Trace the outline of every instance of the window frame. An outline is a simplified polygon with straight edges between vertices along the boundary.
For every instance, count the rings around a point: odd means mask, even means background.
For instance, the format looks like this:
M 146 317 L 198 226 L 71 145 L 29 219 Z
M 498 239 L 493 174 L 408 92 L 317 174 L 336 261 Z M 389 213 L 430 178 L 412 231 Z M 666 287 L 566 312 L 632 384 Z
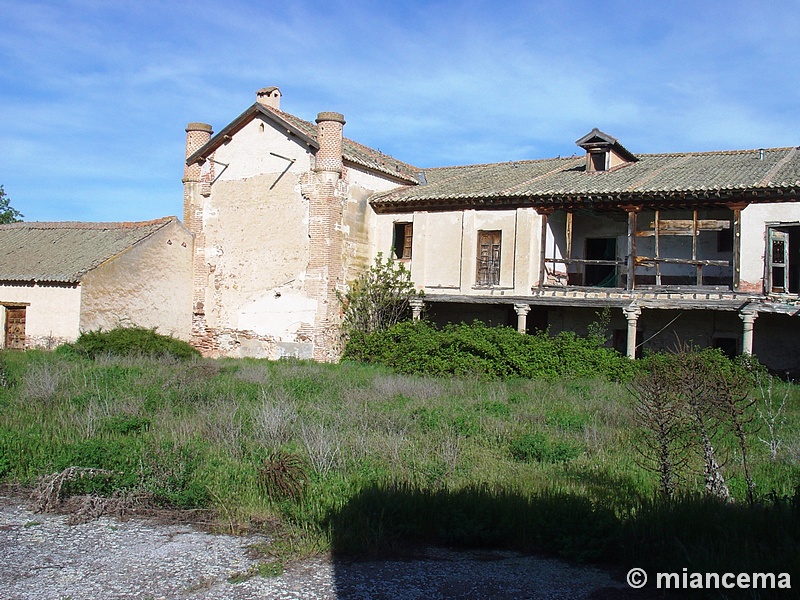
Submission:
M 476 274 L 475 279 L 476 283 L 476 287 L 486 287 L 499 286 L 501 277 L 502 237 L 502 230 L 478 230 L 477 239 Z

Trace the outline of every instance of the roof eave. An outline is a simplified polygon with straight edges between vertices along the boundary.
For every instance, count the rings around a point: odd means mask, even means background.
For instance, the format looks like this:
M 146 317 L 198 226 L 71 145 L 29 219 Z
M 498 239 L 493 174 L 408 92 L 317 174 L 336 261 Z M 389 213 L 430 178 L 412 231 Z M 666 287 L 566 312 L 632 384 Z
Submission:
M 528 194 L 497 196 L 470 196 L 381 200 L 380 196 L 369 203 L 377 213 L 410 212 L 417 210 L 456 210 L 464 208 L 481 209 L 505 209 L 525 207 L 558 209 L 573 208 L 608 208 L 662 206 L 667 207 L 705 204 L 791 202 L 800 201 L 800 186 L 783 186 L 701 190 L 669 190 L 638 192 L 634 191 L 578 194 Z
M 258 115 L 262 115 L 278 125 L 289 134 L 296 137 L 310 147 L 318 148 L 317 142 L 291 123 L 260 103 L 256 102 L 215 135 L 205 144 L 186 158 L 186 164 L 190 165 L 205 159 L 218 148 L 225 143 L 237 132 L 254 119 Z

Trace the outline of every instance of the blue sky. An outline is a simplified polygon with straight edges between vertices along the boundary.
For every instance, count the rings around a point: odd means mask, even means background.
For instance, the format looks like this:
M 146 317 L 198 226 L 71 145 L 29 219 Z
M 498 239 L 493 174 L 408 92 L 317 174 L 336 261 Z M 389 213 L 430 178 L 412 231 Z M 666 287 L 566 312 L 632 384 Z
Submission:
M 258 88 L 277 84 L 283 92 L 282 108 L 309 121 L 324 109 L 345 113 L 345 135 L 419 167 L 504 161 L 574 154 L 574 141 L 595 126 L 611 134 L 634 153 L 757 148 L 800 145 L 800 1 L 534 1 L 414 2 L 193 0 L 189 2 L 90 0 L 0 0 L 0 184 L 27 220 L 142 220 L 181 213 L 184 128 L 189 121 L 208 122 L 218 131 L 252 103 Z

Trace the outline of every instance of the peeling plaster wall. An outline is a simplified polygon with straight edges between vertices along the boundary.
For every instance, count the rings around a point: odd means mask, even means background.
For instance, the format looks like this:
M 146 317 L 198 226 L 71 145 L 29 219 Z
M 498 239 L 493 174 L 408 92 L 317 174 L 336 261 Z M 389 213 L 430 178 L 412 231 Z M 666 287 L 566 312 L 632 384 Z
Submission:
M 74 341 L 80 333 L 81 287 L 77 286 L 35 285 L 28 286 L 0 284 L 0 304 L 29 304 L 26 308 L 26 343 L 30 346 L 52 347 L 61 343 Z M 0 339 L 0 346 L 5 344 L 4 329 Z M 2 309 L 2 319 L 5 324 L 5 309 Z
M 368 204 L 368 200 L 373 194 L 397 188 L 400 183 L 348 166 L 343 175 L 348 186 L 348 192 L 343 211 L 345 280 L 351 282 L 360 271 L 370 266 L 378 252 L 382 251 L 384 256 L 388 256 L 391 245 L 391 230 L 388 248 L 376 251 L 376 235 L 379 230 L 379 218 Z
M 207 266 L 207 282 L 204 286 L 203 316 L 195 333 L 210 354 L 275 358 L 288 355 L 309 358 L 320 355 L 318 345 L 330 343 L 319 332 L 320 314 L 331 312 L 323 278 L 329 277 L 341 289 L 371 262 L 370 243 L 374 222 L 367 200 L 373 193 L 397 187 L 397 183 L 350 166 L 345 167 L 342 180 L 327 192 L 312 169 L 313 155 L 300 140 L 279 129 L 270 120 L 258 118 L 236 133 L 228 143 L 218 148 L 213 156 L 216 178 L 200 201 L 203 205 L 203 255 Z M 341 233 L 341 271 L 320 271 L 317 254 L 312 252 L 312 228 L 316 240 L 328 239 L 311 226 L 311 202 L 323 203 L 332 202 L 341 203 L 342 215 L 338 218 L 338 209 L 331 211 L 333 229 Z
M 203 217 L 205 246 L 204 253 L 208 268 L 208 281 L 205 287 L 205 318 L 220 354 L 276 358 L 282 355 L 281 342 L 297 343 L 298 331 L 313 326 L 316 302 L 308 297 L 303 286 L 309 255 L 309 206 L 300 189 L 300 178 L 310 170 L 311 154 L 286 133 L 278 130 L 270 121 L 260 118 L 248 124 L 214 154 L 217 179 L 211 186 L 211 193 L 204 201 Z
M 741 221 L 742 238 L 741 243 L 741 259 L 740 286 L 742 290 L 757 293 L 763 293 L 766 254 L 766 235 L 767 223 L 800 223 L 800 203 L 793 202 L 777 204 L 753 204 L 742 210 Z
M 146 239 L 85 275 L 81 283 L 82 294 L 80 325 L 82 331 L 112 328 L 119 325 L 132 325 L 157 328 L 160 333 L 189 341 L 191 331 L 192 265 L 193 240 L 188 230 L 180 222 L 173 222 Z

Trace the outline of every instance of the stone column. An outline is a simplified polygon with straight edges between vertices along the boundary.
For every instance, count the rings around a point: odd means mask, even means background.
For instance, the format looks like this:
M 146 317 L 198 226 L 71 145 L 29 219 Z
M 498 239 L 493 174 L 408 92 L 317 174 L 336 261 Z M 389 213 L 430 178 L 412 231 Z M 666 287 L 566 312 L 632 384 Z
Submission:
M 416 321 L 420 319 L 422 311 L 424 307 L 424 302 L 422 298 L 415 297 L 409 300 L 409 304 L 411 308 L 412 312 L 412 319 Z
M 758 316 L 758 313 L 756 309 L 748 306 L 744 308 L 738 313 L 743 322 L 743 333 L 742 352 L 743 354 L 752 355 L 753 351 L 753 336 L 754 322 Z
M 514 308 L 516 312 L 517 316 L 517 331 L 523 334 L 527 332 L 527 316 L 530 311 L 530 305 L 526 304 L 514 304 Z
M 626 353 L 629 359 L 635 359 L 636 351 L 636 339 L 638 318 L 641 314 L 641 308 L 634 303 L 632 303 L 622 309 L 627 321 L 627 348 Z

